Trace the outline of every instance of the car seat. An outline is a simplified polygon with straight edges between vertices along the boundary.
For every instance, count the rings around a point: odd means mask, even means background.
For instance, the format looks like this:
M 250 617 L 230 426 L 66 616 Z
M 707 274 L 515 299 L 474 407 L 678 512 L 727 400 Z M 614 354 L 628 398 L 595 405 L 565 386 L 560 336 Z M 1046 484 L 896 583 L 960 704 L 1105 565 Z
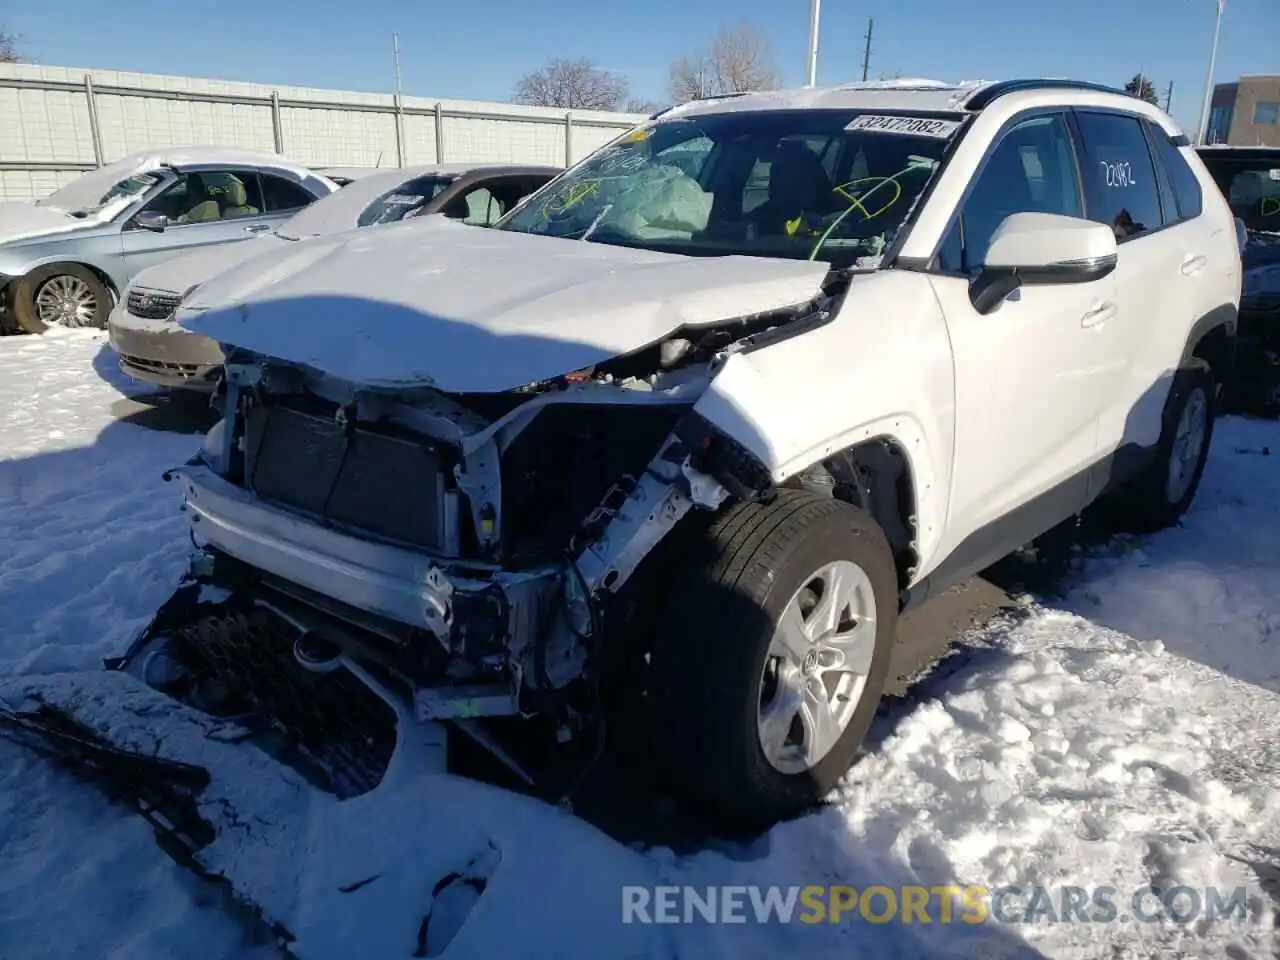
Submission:
M 205 222 L 218 220 L 221 216 L 221 212 L 217 202 L 208 195 L 206 184 L 200 174 L 194 173 L 188 176 L 186 181 L 188 209 L 182 219 L 186 222 Z
M 749 214 L 749 219 L 754 222 L 760 235 L 782 235 L 787 233 L 786 223 L 805 214 L 819 214 L 828 211 L 832 204 L 832 183 L 820 159 L 805 145 L 792 141 L 783 141 L 777 147 L 771 159 L 766 201 Z
M 247 190 L 243 182 L 236 178 L 231 178 L 222 196 L 225 202 L 221 212 L 223 218 L 235 218 L 251 216 L 255 216 L 260 213 L 259 209 L 247 203 Z

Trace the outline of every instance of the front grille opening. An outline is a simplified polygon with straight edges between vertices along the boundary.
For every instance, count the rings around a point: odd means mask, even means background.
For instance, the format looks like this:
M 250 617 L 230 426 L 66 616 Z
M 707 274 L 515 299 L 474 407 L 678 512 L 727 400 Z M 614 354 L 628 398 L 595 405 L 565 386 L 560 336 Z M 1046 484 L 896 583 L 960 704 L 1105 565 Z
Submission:
M 202 371 L 201 367 L 193 364 L 175 363 L 136 357 L 129 355 L 122 355 L 122 360 L 128 365 L 143 371 L 190 379 L 199 377 Z
M 181 300 L 181 296 L 175 293 L 134 289 L 129 292 L 126 303 L 126 309 L 132 315 L 146 319 L 165 319 L 173 315 Z
M 307 514 L 330 526 L 433 552 L 443 551 L 447 484 L 451 478 L 449 453 L 419 436 L 358 424 L 353 427 L 339 422 L 333 412 L 326 415 L 296 407 L 274 404 L 250 409 L 245 422 L 246 486 L 263 499 Z

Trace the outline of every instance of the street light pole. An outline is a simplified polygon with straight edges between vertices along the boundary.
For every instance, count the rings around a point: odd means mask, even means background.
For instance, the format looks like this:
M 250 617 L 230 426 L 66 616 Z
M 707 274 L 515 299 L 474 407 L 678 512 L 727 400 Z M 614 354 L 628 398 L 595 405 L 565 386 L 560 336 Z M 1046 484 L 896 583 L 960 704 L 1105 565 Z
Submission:
M 1226 0 L 1215 0 L 1216 4 L 1215 26 L 1213 40 L 1206 78 L 1203 101 L 1197 136 L 1197 143 L 1202 145 L 1206 142 L 1208 134 L 1208 127 L 1213 89 L 1213 78 L 1219 41 L 1221 21 Z
M 807 86 L 811 88 L 816 86 L 818 51 L 819 27 L 821 0 L 811 0 L 811 14 Z

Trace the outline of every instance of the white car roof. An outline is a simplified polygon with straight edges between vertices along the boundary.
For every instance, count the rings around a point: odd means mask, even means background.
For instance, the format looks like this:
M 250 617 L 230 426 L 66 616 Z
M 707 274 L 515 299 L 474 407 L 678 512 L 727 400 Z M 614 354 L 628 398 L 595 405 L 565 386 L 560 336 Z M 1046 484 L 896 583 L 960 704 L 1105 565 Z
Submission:
M 51 205 L 68 211 L 93 204 L 115 184 L 126 179 L 167 166 L 179 170 L 224 166 L 247 166 L 264 169 L 302 186 L 314 195 L 321 197 L 338 189 L 337 184 L 304 166 L 277 154 L 257 151 L 211 146 L 182 146 L 144 150 L 131 154 L 89 171 L 45 197 L 35 201 L 36 205 Z
M 676 115 L 694 115 L 729 112 L 805 108 L 870 109 L 936 111 L 962 111 L 966 100 L 982 89 L 992 85 L 993 81 L 972 81 L 956 83 L 919 78 L 907 78 L 882 81 L 859 82 L 827 87 L 804 88 L 731 95 L 694 101 L 670 109 L 660 114 L 663 119 Z
M 880 110 L 893 113 L 910 111 L 936 113 L 973 114 L 996 102 L 1010 110 L 1039 104 L 1066 103 L 1106 105 L 1120 99 L 1129 108 L 1160 120 L 1169 129 L 1173 123 L 1160 110 L 1120 90 L 1100 84 L 1063 78 L 1045 78 L 951 82 L 921 78 L 901 78 L 892 80 L 855 82 L 834 86 L 745 93 L 688 102 L 658 113 L 658 118 L 786 109 L 825 109 Z
M 335 180 L 354 181 L 395 168 L 388 168 L 376 167 L 372 168 L 364 167 L 319 167 L 313 168 L 316 173 Z
M 224 164 L 228 165 L 266 167 L 286 175 L 296 181 L 316 178 L 316 173 L 307 167 L 278 154 L 267 152 L 217 146 L 205 146 L 196 145 L 147 150 L 128 155 L 107 166 L 128 166 L 139 172 L 161 166 L 168 166 L 178 169 L 190 167 Z
M 315 168 L 316 172 L 328 177 L 346 179 L 354 182 L 361 181 L 373 176 L 378 176 L 411 170 L 419 171 L 416 175 L 436 174 L 458 176 L 473 172 L 494 169 L 508 169 L 518 167 L 546 167 L 559 170 L 563 168 L 542 164 L 479 162 L 468 163 L 462 162 L 425 165 L 413 167 L 333 167 Z

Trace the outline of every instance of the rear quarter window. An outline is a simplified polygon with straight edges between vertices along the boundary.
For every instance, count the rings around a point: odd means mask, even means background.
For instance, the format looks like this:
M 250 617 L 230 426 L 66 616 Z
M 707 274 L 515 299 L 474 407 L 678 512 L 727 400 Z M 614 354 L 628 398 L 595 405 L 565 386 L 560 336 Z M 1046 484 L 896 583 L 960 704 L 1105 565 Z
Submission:
M 1158 159 L 1168 176 L 1176 201 L 1178 220 L 1187 220 L 1199 217 L 1203 209 L 1203 196 L 1200 182 L 1182 153 L 1182 148 L 1176 147 L 1166 132 L 1154 124 L 1148 124 L 1148 132 Z

